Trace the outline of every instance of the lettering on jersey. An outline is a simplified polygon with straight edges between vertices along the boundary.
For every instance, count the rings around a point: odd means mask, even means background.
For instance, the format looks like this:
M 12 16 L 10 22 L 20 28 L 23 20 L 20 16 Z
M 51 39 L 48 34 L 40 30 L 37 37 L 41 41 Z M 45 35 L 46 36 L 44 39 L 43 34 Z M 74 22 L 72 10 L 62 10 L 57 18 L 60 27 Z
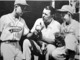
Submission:
M 19 32 L 23 29 L 21 27 L 17 26 L 10 26 L 10 27 L 9 31 L 12 33 L 15 32 Z

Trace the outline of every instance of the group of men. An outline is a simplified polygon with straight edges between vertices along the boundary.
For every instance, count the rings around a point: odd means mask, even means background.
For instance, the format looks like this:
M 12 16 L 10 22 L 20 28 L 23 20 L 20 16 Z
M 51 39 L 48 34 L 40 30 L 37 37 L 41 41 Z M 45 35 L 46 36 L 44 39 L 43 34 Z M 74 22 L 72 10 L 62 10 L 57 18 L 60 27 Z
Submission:
M 40 53 L 40 55 L 45 54 L 45 60 L 49 60 L 49 56 L 51 56 L 56 60 L 63 60 L 67 59 L 68 60 L 68 59 L 73 60 L 75 56 L 76 52 L 76 48 L 77 48 L 79 42 L 78 42 L 80 39 L 80 32 L 79 28 L 80 23 L 73 19 L 72 17 L 73 11 L 70 5 L 65 5 L 61 7 L 63 8 L 59 9 L 56 9 L 51 6 L 47 6 L 43 9 L 42 18 L 37 19 L 32 29 L 30 30 L 26 24 L 25 20 L 22 18 L 21 17 L 22 15 L 25 11 L 26 6 L 30 6 L 26 3 L 26 0 L 15 0 L 14 7 L 14 8 L 13 12 L 2 16 L 0 19 L 0 31 L 1 37 L 0 35 L 1 45 L 1 53 L 3 57 L 3 60 L 31 60 L 33 54 L 34 55 L 35 55 L 38 60 L 38 57 L 37 57 Z M 63 22 L 61 25 L 58 21 L 54 20 L 54 17 L 56 12 L 59 12 L 61 15 Z M 23 43 L 23 53 L 20 48 L 19 42 L 21 38 L 21 36 L 26 36 L 26 38 Z

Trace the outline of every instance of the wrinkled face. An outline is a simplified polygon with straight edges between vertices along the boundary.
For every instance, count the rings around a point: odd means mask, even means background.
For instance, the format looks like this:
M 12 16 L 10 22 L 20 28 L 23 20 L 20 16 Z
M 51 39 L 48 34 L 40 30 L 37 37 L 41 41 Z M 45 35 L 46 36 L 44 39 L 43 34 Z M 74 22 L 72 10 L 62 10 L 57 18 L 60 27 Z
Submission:
M 42 15 L 42 19 L 43 17 L 44 22 L 48 22 L 51 18 L 51 13 L 50 15 L 51 11 L 49 10 L 44 9 Z

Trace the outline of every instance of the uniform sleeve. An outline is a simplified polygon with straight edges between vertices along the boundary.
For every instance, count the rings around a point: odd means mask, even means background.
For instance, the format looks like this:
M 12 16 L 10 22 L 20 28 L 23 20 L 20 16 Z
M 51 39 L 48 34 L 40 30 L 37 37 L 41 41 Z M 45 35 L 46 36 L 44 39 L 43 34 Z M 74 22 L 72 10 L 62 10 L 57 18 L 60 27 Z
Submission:
M 0 33 L 1 31 L 1 17 L 0 19 Z
M 79 41 L 80 41 L 80 23 L 78 24 L 77 25 L 75 31 L 76 36 Z
M 4 21 L 4 17 L 1 17 L 0 20 L 0 37 L 1 35 L 1 34 L 4 28 L 5 22 Z
M 0 19 L 0 31 L 1 33 L 4 27 L 4 18 L 2 16 Z
M 0 37 L 1 35 L 1 18 L 0 20 Z M 0 39 L 1 41 L 1 37 Z
M 28 25 L 27 27 L 25 20 L 24 23 L 24 28 L 23 35 L 27 35 L 29 32 L 29 30 Z
M 37 19 L 33 26 L 31 30 L 31 32 L 34 32 L 37 25 L 41 24 L 40 23 L 39 19 Z

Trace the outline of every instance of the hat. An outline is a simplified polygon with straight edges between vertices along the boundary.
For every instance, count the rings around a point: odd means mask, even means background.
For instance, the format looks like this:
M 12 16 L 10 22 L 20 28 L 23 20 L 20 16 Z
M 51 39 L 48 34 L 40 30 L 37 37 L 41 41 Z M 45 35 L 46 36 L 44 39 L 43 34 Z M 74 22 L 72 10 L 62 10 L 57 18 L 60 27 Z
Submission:
M 58 11 L 63 12 L 71 12 L 69 13 L 73 14 L 73 8 L 69 5 L 63 5 L 61 9 L 58 9 Z
M 19 4 L 24 5 L 28 5 L 26 1 L 27 0 L 15 0 L 15 3 L 13 4 Z

